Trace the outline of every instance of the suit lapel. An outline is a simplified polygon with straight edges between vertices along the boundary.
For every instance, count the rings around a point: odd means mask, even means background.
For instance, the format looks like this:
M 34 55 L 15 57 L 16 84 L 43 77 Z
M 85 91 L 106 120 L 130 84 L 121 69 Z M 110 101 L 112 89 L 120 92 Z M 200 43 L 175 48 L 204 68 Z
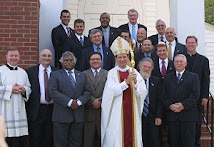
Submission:
M 94 75 L 91 69 L 88 71 L 87 70 L 88 75 L 92 82 L 95 87 L 95 80 Z
M 101 69 L 99 73 L 98 77 L 95 81 L 95 88 L 98 88 L 96 87 L 100 84 L 99 83 L 103 76 L 103 72 L 104 73 L 102 69 Z
M 187 71 L 184 71 L 184 72 L 182 75 L 180 80 L 178 81 L 177 82 L 177 87 L 181 86 L 184 81 L 185 81 L 186 77 L 186 73 L 185 73 Z M 176 78 L 177 80 L 177 77 Z
M 72 83 L 70 78 L 69 77 L 67 73 L 64 69 L 61 69 L 62 76 L 64 77 L 66 82 L 71 86 L 74 87 Z

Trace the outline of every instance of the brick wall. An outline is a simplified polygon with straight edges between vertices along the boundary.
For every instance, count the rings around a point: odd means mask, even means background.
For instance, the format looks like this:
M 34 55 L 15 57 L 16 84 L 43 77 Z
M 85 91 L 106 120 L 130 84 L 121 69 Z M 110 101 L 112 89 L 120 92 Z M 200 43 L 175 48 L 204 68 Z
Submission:
M 4 64 L 5 62 L 5 52 L 8 46 L 15 46 L 19 49 L 21 50 L 21 57 L 20 66 L 24 68 L 31 66 L 37 63 L 38 57 L 38 47 L 39 19 L 39 0 L 1 0 L 0 3 L 0 65 Z

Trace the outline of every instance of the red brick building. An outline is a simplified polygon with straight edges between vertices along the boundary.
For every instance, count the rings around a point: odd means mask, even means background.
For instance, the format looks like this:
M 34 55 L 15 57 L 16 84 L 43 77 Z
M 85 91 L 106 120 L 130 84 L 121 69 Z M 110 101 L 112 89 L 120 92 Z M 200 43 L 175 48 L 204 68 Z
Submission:
M 14 46 L 21 50 L 21 59 L 20 66 L 24 68 L 28 67 L 37 63 L 38 57 L 38 49 L 39 41 L 38 43 L 39 29 L 39 0 L 1 0 L 0 3 L 0 58 L 0 65 L 4 64 L 5 62 L 5 52 L 8 46 Z

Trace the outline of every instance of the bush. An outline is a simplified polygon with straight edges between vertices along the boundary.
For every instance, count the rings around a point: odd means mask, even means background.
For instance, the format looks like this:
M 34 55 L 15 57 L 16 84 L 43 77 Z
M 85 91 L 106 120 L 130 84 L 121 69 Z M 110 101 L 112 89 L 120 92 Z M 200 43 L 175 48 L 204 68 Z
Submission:
M 214 0 L 205 0 L 205 20 L 206 22 L 211 24 L 214 25 Z

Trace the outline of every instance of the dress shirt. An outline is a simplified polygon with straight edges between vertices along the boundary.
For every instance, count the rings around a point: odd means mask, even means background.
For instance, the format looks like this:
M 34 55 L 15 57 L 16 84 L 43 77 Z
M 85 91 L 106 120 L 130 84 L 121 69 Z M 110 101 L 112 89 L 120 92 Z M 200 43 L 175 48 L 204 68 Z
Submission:
M 161 36 L 162 35 L 158 34 L 158 42 L 162 41 L 161 40 Z M 163 37 L 163 41 L 166 42 L 166 38 L 164 34 Z
M 101 69 L 102 68 L 100 68 L 96 70 L 92 68 L 91 67 L 92 72 L 95 78 L 96 72 L 97 70 L 98 73 L 99 75 L 99 73 Z
M 104 54 L 102 44 L 99 46 L 100 49 L 100 52 L 102 56 L 102 66 L 104 63 Z M 97 46 L 93 44 L 93 48 L 94 52 L 97 52 L 97 48 L 98 46 Z
M 105 43 L 105 46 L 108 47 L 109 47 L 109 38 L 110 30 L 110 26 L 106 27 L 108 28 L 102 28 L 103 35 Z
M 133 36 L 132 33 L 132 26 L 135 26 L 135 30 L 136 34 L 135 35 L 137 39 L 137 33 L 138 27 L 138 23 L 137 23 L 134 25 L 133 25 L 129 22 L 128 24 L 131 36 Z M 137 41 L 136 39 L 135 41 Z
M 61 23 L 61 24 L 63 27 L 66 33 L 67 34 L 68 34 L 68 30 L 65 28 L 69 27 L 70 28 L 69 26 L 65 26 L 65 25 Z M 71 31 L 70 29 L 70 33 L 71 35 Z
M 45 92 L 44 77 L 44 69 L 45 69 L 41 63 L 39 66 L 39 75 L 38 79 L 39 77 L 40 92 L 41 96 L 40 94 L 40 103 L 42 104 L 46 104 L 53 103 L 53 99 L 48 103 L 45 99 Z M 49 79 L 50 77 L 50 73 L 52 72 L 51 67 L 52 66 L 48 66 L 46 69 L 47 69 L 48 77 Z
M 147 53 L 143 52 L 144 56 L 147 57 L 152 58 L 152 56 L 151 52 L 149 53 Z
M 84 35 L 81 35 L 81 36 L 75 33 L 75 34 L 79 41 L 80 41 L 80 37 L 82 37 L 82 41 L 84 41 Z
M 70 71 L 69 71 L 65 69 L 64 69 L 69 77 L 69 73 L 67 72 L 72 72 L 72 75 L 76 83 L 76 77 L 75 76 L 74 69 L 73 69 Z M 73 99 L 70 99 L 70 100 L 67 105 L 68 107 L 72 107 L 71 106 Z M 77 103 L 80 107 L 82 104 L 82 102 L 78 99 L 77 98 Z
M 182 79 L 182 76 L 185 70 L 184 68 L 184 70 L 180 72 L 176 71 L 176 77 L 178 77 L 178 73 L 180 73 L 180 79 Z
M 159 67 L 161 74 L 162 72 L 162 61 L 159 57 Z M 167 71 L 167 69 L 169 60 L 168 59 L 167 57 L 164 61 L 165 61 L 165 66 Z
M 171 42 L 171 54 L 173 56 L 171 56 L 173 60 L 174 56 L 174 53 L 176 45 L 176 41 L 175 40 Z M 168 40 L 166 44 L 167 46 L 167 50 L 169 46 L 169 44 Z

